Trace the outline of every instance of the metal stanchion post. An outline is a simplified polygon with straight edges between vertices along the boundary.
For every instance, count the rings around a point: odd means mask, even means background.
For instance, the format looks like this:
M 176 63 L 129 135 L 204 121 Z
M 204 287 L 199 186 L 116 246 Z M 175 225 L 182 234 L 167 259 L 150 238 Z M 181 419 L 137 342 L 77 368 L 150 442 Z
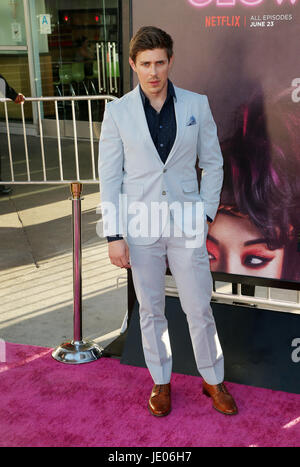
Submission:
M 73 283 L 74 305 L 74 339 L 70 342 L 63 343 L 54 350 L 52 354 L 53 358 L 62 363 L 76 364 L 92 362 L 100 358 L 103 353 L 103 348 L 91 341 L 84 341 L 82 338 L 82 279 L 81 248 L 81 204 L 82 184 L 78 183 L 71 183 L 72 203 L 73 242 Z

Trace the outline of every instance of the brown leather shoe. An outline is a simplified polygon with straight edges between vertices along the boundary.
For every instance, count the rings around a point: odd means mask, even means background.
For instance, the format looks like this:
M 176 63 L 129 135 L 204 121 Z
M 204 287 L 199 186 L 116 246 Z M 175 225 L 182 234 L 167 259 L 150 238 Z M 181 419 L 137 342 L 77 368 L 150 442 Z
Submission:
M 228 391 L 224 383 L 222 383 L 215 385 L 208 385 L 203 379 L 203 393 L 207 396 L 212 398 L 213 402 L 213 407 L 218 411 L 224 414 L 229 415 L 234 415 L 238 413 L 237 407 L 233 398 Z
M 148 407 L 151 414 L 155 416 L 160 417 L 165 416 L 169 414 L 171 410 L 171 387 L 170 382 L 169 384 L 155 385 L 153 387 L 150 398 L 148 403 Z

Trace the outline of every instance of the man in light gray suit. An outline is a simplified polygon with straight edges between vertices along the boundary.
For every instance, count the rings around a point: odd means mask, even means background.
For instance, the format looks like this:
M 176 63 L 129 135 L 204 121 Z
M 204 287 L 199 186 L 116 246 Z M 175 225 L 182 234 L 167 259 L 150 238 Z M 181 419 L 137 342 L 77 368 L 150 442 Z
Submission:
M 164 312 L 165 304 L 165 277 L 167 260 L 178 289 L 181 306 L 186 315 L 198 370 L 203 379 L 203 393 L 212 398 L 214 408 L 225 414 L 237 414 L 237 406 L 224 384 L 224 360 L 210 304 L 212 289 L 212 282 L 206 245 L 208 223 L 213 221 L 217 211 L 223 179 L 223 162 L 215 125 L 206 96 L 194 93 L 175 87 L 168 78 L 174 59 L 172 38 L 165 32 L 155 27 L 142 27 L 130 42 L 130 65 L 137 74 L 140 85 L 120 99 L 107 105 L 102 126 L 99 148 L 99 172 L 104 235 L 108 238 L 108 247 L 111 263 L 122 268 L 131 268 L 139 307 L 143 348 L 146 363 L 154 382 L 148 405 L 150 412 L 157 417 L 167 415 L 171 409 L 171 385 L 172 359 L 167 322 Z M 197 155 L 202 173 L 200 194 L 195 166 Z

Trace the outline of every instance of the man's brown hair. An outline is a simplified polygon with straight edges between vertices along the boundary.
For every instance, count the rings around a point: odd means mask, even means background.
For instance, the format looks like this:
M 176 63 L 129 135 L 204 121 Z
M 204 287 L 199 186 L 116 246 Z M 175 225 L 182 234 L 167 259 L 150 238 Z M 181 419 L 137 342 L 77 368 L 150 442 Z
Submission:
M 156 27 L 152 26 L 146 26 L 139 29 L 130 42 L 129 56 L 135 64 L 138 53 L 147 50 L 152 50 L 157 48 L 166 50 L 169 62 L 173 54 L 173 41 L 170 35 L 164 31 Z

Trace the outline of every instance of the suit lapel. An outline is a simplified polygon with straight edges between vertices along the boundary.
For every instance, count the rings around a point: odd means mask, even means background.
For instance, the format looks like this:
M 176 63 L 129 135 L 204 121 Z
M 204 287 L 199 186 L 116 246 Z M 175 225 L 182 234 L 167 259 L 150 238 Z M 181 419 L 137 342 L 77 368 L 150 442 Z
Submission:
M 187 106 L 184 101 L 181 94 L 180 89 L 174 86 L 176 97 L 174 104 L 176 120 L 177 128 L 175 141 L 166 161 L 165 165 L 167 165 L 175 154 L 179 147 L 184 133 L 187 115 Z
M 181 94 L 179 88 L 174 87 L 176 96 L 174 103 L 177 130 L 176 133 L 176 137 L 172 148 L 165 163 L 163 163 L 157 150 L 152 139 L 149 129 L 142 101 L 140 94 L 139 85 L 133 90 L 133 94 L 135 101 L 134 109 L 137 109 L 136 116 L 137 122 L 141 129 L 141 133 L 146 137 L 146 141 L 147 145 L 156 158 L 162 166 L 167 165 L 175 154 L 177 150 L 180 146 L 180 143 L 184 133 L 187 116 L 187 107 Z
M 152 154 L 154 153 L 156 158 L 160 163 L 162 165 L 164 165 L 156 148 L 151 136 L 148 125 L 140 93 L 139 84 L 133 91 L 134 94 L 135 104 L 133 108 L 137 110 L 136 115 L 136 119 L 141 130 L 141 132 L 146 138 L 146 143 Z

